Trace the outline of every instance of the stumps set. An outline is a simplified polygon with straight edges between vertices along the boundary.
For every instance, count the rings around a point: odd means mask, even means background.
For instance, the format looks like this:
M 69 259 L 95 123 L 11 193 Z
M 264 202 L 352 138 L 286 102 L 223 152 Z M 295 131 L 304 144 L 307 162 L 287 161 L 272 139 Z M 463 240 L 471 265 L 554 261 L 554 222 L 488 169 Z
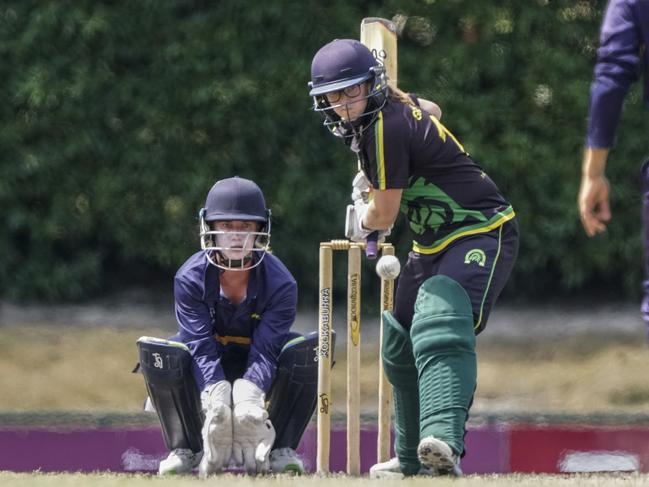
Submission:
M 333 240 L 320 244 L 319 257 L 319 306 L 318 395 L 317 418 L 317 449 L 316 468 L 318 473 L 329 473 L 329 465 L 332 404 L 331 389 L 331 368 L 332 360 L 331 347 L 333 323 L 333 295 L 332 291 L 333 269 L 333 251 L 337 250 L 348 251 L 347 296 L 347 474 L 356 476 L 360 475 L 360 383 L 361 305 L 361 252 L 365 245 L 344 240 Z M 390 455 L 391 388 L 384 374 L 382 363 L 379 356 L 378 382 L 379 386 L 377 456 L 378 462 L 388 461 Z M 381 315 L 384 310 L 392 310 L 393 304 L 394 281 L 390 279 L 381 279 Z M 388 243 L 379 244 L 382 255 L 394 255 L 394 247 Z M 383 332 L 383 320 L 381 316 L 380 340 L 382 344 Z

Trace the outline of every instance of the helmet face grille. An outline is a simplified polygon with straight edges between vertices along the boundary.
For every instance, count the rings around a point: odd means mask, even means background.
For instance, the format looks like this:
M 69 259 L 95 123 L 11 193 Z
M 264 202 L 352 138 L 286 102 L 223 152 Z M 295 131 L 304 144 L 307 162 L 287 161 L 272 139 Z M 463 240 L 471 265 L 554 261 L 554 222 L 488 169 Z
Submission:
M 270 252 L 270 223 L 267 231 L 247 232 L 211 230 L 205 220 L 201 219 L 200 243 L 208 262 L 222 270 L 228 270 L 243 271 L 251 269 L 259 265 L 265 256 L 266 252 Z
M 314 96 L 313 110 L 322 114 L 324 117 L 323 125 L 335 136 L 347 139 L 355 136 L 360 137 L 364 131 L 371 127 L 378 117 L 379 112 L 383 109 L 388 97 L 388 85 L 384 70 L 382 66 L 377 66 L 372 68 L 373 75 L 368 95 L 362 99 L 367 100 L 366 108 L 356 121 L 343 121 L 334 109 L 345 105 L 331 105 L 327 99 L 326 94 L 318 95 Z

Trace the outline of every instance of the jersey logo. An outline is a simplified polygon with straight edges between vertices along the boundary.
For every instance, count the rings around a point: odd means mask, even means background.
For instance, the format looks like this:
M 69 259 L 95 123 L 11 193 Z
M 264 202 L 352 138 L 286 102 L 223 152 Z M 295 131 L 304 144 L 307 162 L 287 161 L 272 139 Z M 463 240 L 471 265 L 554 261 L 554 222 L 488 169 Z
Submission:
M 421 121 L 423 117 L 422 110 L 416 107 L 411 106 L 412 115 L 417 121 Z
M 464 263 L 467 264 L 475 263 L 480 266 L 484 268 L 486 261 L 486 256 L 483 250 L 479 249 L 472 249 L 467 252 L 464 259 Z

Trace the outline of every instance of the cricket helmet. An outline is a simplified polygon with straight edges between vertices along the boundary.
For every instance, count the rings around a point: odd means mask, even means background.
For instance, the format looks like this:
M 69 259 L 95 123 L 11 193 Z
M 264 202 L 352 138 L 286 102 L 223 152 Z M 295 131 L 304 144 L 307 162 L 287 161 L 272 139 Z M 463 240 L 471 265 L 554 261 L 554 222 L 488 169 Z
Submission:
M 384 67 L 377 61 L 370 50 L 359 41 L 351 39 L 337 39 L 325 45 L 317 52 L 312 61 L 311 70 L 311 80 L 308 84 L 310 90 L 309 94 L 314 100 L 314 110 L 323 114 L 325 118 L 324 125 L 336 136 L 346 138 L 361 134 L 363 130 L 373 123 L 386 102 L 388 86 Z M 366 82 L 370 82 L 370 89 L 366 97 L 367 105 L 362 115 L 356 120 L 350 122 L 342 120 L 335 112 L 334 108 L 342 105 L 333 105 L 327 100 L 326 94 L 346 89 Z
M 200 238 L 201 246 L 209 262 L 223 270 L 247 270 L 260 264 L 270 246 L 271 210 L 266 208 L 265 199 L 263 193 L 257 184 L 250 180 L 236 176 L 218 181 L 214 184 L 208 193 L 204 207 L 199 211 Z M 252 221 L 258 223 L 258 230 L 253 232 L 244 232 L 216 230 L 209 224 L 213 222 L 226 222 L 228 221 Z M 239 259 L 233 259 L 227 255 L 233 252 L 240 252 L 244 250 L 249 250 L 244 257 Z

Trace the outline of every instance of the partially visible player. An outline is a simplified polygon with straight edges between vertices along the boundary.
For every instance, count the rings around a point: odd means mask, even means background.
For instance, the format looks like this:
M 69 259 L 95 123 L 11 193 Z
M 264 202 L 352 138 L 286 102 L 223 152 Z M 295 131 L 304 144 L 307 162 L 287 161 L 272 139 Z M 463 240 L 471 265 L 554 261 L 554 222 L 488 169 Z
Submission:
M 439 474 L 460 474 L 459 459 L 464 453 L 465 426 L 476 385 L 475 335 L 484 330 L 491 309 L 509 277 L 518 252 L 518 233 L 514 210 L 492 181 L 436 116 L 421 107 L 417 98 L 388 85 L 383 69 L 364 45 L 355 40 L 341 39 L 327 44 L 318 51 L 312 61 L 310 91 L 316 111 L 324 115 L 325 126 L 348 145 L 360 160 L 364 176 L 355 178 L 353 185 L 353 204 L 347 214 L 347 237 L 354 241 L 364 241 L 373 231 L 386 232 L 393 224 L 401 210 L 413 235 L 413 248 L 397 282 L 394 313 L 384 313 L 383 365 L 394 392 L 397 459 L 373 466 L 370 472 L 372 477 L 413 475 L 423 472 Z M 370 201 L 363 198 L 369 190 L 373 196 Z
M 640 66 L 644 67 L 644 103 L 649 108 L 649 4 L 649 0 L 609 0 L 600 34 L 600 45 L 591 88 L 587 139 L 583 157 L 581 182 L 578 200 L 579 213 L 584 230 L 589 237 L 604 232 L 611 217 L 609 202 L 609 183 L 604 173 L 609 152 L 612 146 L 624 99 L 632 83 L 637 80 Z M 641 167 L 644 235 L 644 295 L 641 307 L 641 313 L 649 336 L 649 159 Z
M 160 463 L 159 474 L 190 473 L 196 466 L 202 476 L 218 473 L 232 463 L 244 466 L 248 473 L 281 472 L 304 472 L 304 465 L 295 450 L 315 409 L 317 388 L 317 364 L 315 360 L 317 332 L 305 337 L 290 331 L 296 315 L 297 286 L 292 276 L 278 258 L 269 253 L 271 217 L 260 188 L 252 181 L 237 177 L 217 181 L 207 195 L 205 206 L 200 213 L 200 238 L 202 250 L 191 256 L 179 269 L 174 280 L 175 311 L 179 332 L 169 340 L 142 338 L 138 341 L 140 360 L 150 398 L 160 418 L 166 445 L 172 452 Z

